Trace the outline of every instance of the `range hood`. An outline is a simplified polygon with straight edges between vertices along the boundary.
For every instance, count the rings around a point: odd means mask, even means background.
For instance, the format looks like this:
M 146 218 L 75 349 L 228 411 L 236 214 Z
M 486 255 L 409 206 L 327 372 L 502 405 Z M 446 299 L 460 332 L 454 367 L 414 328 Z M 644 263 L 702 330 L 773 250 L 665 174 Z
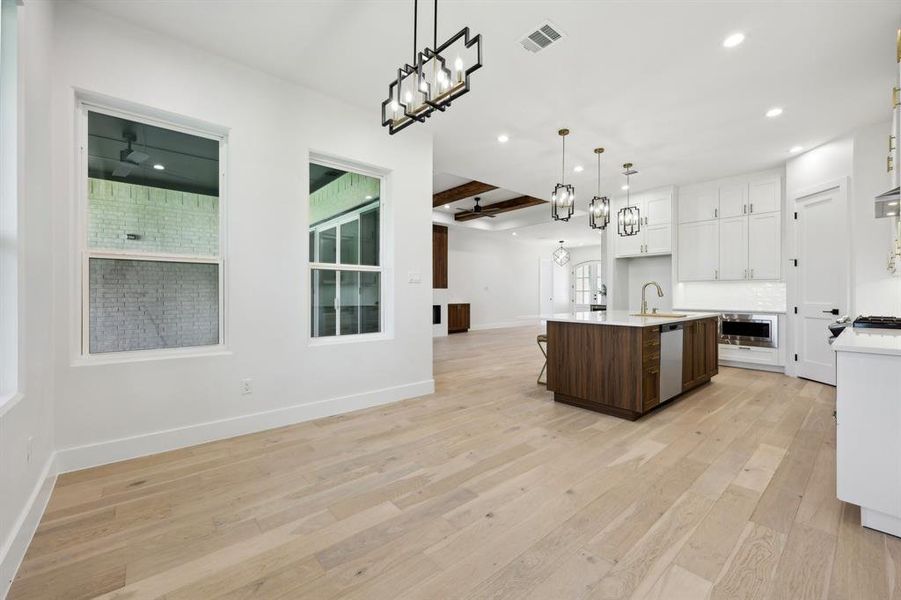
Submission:
M 901 202 L 901 188 L 897 187 L 875 197 L 875 218 L 893 217 L 899 215 L 899 202 Z

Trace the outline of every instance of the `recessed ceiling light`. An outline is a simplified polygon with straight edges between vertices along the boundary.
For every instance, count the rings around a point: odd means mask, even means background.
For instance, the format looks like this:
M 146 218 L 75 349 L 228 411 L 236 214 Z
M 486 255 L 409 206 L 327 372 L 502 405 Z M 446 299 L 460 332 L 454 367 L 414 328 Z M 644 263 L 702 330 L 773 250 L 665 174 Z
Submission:
M 449 204 L 445 204 L 444 207 L 446 209 L 450 209 L 450 205 Z
M 790 153 L 797 153 L 802 151 L 804 147 L 798 145 L 791 147 L 789 150 Z
M 628 185 L 624 185 L 620 188 L 624 191 L 629 189 L 629 187 Z
M 726 37 L 723 42 L 723 46 L 727 48 L 731 48 L 735 47 L 739 45 L 744 41 L 745 37 L 743 33 L 737 32 Z
M 509 141 L 509 136 L 505 134 L 502 134 L 498 135 L 497 140 L 500 143 L 505 143 Z
M 153 167 L 156 170 L 165 170 L 165 166 L 161 164 L 154 164 Z
M 514 236 L 517 236 L 518 235 L 517 232 L 513 231 L 515 232 L 512 232 L 513 237 Z
M 780 107 L 774 107 L 770 109 L 765 113 L 767 117 L 772 118 L 780 116 L 783 112 L 783 109 Z
M 573 170 L 578 173 L 579 172 L 581 172 L 585 169 L 580 165 L 576 165 Z

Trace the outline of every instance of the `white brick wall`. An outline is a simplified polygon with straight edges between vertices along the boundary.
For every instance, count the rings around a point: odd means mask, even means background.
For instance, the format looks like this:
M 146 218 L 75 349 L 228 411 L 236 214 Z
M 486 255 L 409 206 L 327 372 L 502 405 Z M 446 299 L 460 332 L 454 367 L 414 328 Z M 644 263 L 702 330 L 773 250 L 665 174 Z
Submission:
M 89 265 L 89 349 L 91 353 L 212 345 L 219 342 L 219 285 L 218 264 L 208 264 L 129 260 L 91 259 Z M 89 199 L 88 247 L 93 250 L 120 250 L 201 256 L 219 256 L 219 222 L 217 197 L 89 178 Z M 126 234 L 135 234 L 139 239 L 129 240 Z
M 90 353 L 99 353 L 134 350 L 214 345 L 219 342 L 219 281 L 217 264 L 107 259 L 90 259 L 89 266 Z
M 130 250 L 171 254 L 189 254 L 203 256 L 217 256 L 219 252 L 219 198 L 212 196 L 182 192 L 126 183 L 89 178 L 89 196 L 88 247 L 92 249 Z M 138 240 L 127 240 L 126 234 L 137 234 Z

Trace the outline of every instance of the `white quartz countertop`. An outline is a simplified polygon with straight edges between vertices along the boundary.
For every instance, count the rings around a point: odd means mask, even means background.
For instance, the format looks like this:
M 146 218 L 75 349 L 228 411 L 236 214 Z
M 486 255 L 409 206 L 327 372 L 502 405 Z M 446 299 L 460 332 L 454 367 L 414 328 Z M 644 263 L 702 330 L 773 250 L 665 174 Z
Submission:
M 832 349 L 837 352 L 853 352 L 875 354 L 896 355 L 901 356 L 901 330 L 893 329 L 859 328 L 854 328 L 849 326 L 836 338 L 832 345 Z
M 692 312 L 684 311 L 685 317 L 669 317 L 665 316 L 653 317 L 635 316 L 628 311 L 620 310 L 608 310 L 608 311 L 560 313 L 540 317 L 548 321 L 617 326 L 646 327 L 690 321 L 706 318 L 718 317 L 719 313 L 707 312 Z

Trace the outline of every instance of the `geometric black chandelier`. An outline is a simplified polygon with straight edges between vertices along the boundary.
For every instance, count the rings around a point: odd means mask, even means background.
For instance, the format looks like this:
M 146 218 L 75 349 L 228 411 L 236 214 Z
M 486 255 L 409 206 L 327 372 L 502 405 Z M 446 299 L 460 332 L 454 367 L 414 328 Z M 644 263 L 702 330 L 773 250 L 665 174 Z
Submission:
M 417 34 L 418 0 L 414 0 L 413 57 L 413 64 L 404 64 L 397 72 L 397 78 L 389 85 L 388 98 L 382 102 L 382 125 L 387 127 L 391 135 L 416 122 L 424 122 L 436 110 L 444 112 L 450 105 L 452 101 L 470 90 L 469 76 L 482 66 L 481 35 L 470 37 L 469 27 L 465 27 L 439 46 L 437 42 L 437 8 L 438 0 L 434 1 L 434 13 L 433 48 L 426 47 L 420 52 L 417 48 Z
M 632 169 L 633 163 L 625 163 L 623 173 L 626 177 L 626 189 L 627 193 L 626 206 L 618 212 L 618 234 L 623 237 L 636 235 L 640 230 L 640 209 L 636 206 L 630 206 L 630 176 L 638 172 Z
M 569 184 L 565 184 L 565 137 L 570 133 L 569 129 L 559 129 L 558 134 L 561 138 L 562 142 L 562 166 L 561 181 L 555 187 L 551 197 L 551 202 L 552 216 L 555 221 L 569 221 L 574 212 L 575 189 L 573 185 Z
M 604 230 L 609 222 L 610 214 L 610 202 L 608 197 L 604 196 L 600 196 L 600 161 L 601 155 L 604 151 L 604 147 L 599 147 L 594 150 L 598 158 L 598 185 L 597 194 L 591 200 L 589 204 L 589 224 L 592 229 Z

